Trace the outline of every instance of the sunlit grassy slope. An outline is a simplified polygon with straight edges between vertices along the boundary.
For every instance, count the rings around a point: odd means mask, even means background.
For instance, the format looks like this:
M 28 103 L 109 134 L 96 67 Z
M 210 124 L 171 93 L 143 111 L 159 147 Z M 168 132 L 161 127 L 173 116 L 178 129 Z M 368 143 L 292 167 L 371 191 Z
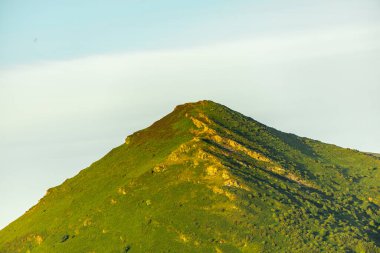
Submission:
M 375 156 L 278 131 L 211 101 L 202 101 L 178 106 L 173 112 L 151 126 L 128 137 L 124 144 L 114 149 L 104 157 L 61 185 L 48 190 L 46 196 L 35 206 L 0 232 L 0 252 L 309 252 L 380 252 L 380 159 Z

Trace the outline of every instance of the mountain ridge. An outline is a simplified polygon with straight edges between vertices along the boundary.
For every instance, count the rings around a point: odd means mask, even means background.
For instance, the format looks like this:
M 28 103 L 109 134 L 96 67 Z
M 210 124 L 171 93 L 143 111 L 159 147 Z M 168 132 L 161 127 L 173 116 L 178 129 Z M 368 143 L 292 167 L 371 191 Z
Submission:
M 281 132 L 214 102 L 204 100 L 177 106 L 172 112 L 145 129 L 136 132 L 126 138 L 125 143 L 112 150 L 105 156 L 59 186 L 49 189 L 44 198 L 21 217 L 0 231 L 0 252 L 28 251 L 35 252 L 177 252 L 267 252 L 273 251 L 282 252 L 318 252 L 322 249 L 329 252 L 379 252 L 379 241 L 378 237 L 380 193 L 378 182 L 380 178 L 380 160 L 364 153 Z

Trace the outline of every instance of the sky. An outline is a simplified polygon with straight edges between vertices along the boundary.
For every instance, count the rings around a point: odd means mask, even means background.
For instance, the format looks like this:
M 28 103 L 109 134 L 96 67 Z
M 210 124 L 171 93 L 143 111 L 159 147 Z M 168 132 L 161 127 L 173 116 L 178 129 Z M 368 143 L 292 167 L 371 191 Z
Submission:
M 380 152 L 380 2 L 376 0 L 353 0 L 287 1 L 275 0 L 261 1 L 233 0 L 172 1 L 166 0 L 110 0 L 106 1 L 86 0 L 38 0 L 32 1 L 0 0 L 0 228 L 4 227 L 38 202 L 48 188 L 58 185 L 103 156 L 114 147 L 122 144 L 126 136 L 151 124 L 173 110 L 176 105 L 204 99 L 214 100 L 274 128 L 341 146 L 371 152 Z

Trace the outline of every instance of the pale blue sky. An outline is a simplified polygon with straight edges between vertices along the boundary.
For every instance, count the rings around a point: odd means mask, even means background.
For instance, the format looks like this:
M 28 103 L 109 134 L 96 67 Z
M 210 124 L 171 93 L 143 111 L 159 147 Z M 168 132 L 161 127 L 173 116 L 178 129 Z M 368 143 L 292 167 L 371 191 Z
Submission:
M 66 1 L 38 0 L 32 1 L 0 0 L 0 228 L 22 214 L 42 197 L 47 189 L 61 183 L 101 157 L 112 148 L 122 143 L 126 136 L 150 124 L 171 111 L 177 104 L 204 99 L 212 99 L 278 129 L 346 147 L 380 153 L 380 70 L 380 4 L 379 0 L 263 1 L 210 1 L 127 0 L 109 1 Z
M 228 36 L 233 32 L 237 37 L 253 27 L 240 27 L 248 17 L 244 10 L 247 5 L 250 9 L 253 4 L 248 1 L 237 1 L 232 4 L 228 1 L 166 1 L 141 1 L 137 0 L 121 1 L 98 1 L 88 0 L 78 1 L 74 0 L 70 1 L 2 1 L 1 6 L 1 52 L 1 64 L 30 62 L 49 59 L 64 59 L 94 54 L 127 51 L 178 47 L 191 45 Z M 227 24 L 232 19 L 238 21 Z M 215 24 L 216 20 L 224 24 Z
M 330 26 L 353 24 L 366 25 L 379 22 L 379 1 L 328 0 L 320 1 L 289 1 L 273 0 L 269 1 L 225 0 L 184 1 L 170 0 L 151 1 L 147 0 L 112 0 L 104 1 L 84 0 L 80 1 L 74 0 L 37 0 L 33 1 L 3 0 L 0 3 L 0 67 L 11 64 L 30 63 L 43 60 L 67 59 L 96 54 L 115 53 L 140 50 L 154 50 L 162 48 L 180 48 L 199 45 L 227 40 L 258 36 L 264 33 L 273 33 L 305 30 Z

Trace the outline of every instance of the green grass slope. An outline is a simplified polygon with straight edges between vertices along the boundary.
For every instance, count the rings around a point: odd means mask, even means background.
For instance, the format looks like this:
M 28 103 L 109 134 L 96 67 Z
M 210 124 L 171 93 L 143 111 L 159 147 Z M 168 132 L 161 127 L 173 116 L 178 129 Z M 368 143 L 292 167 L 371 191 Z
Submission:
M 380 252 L 380 159 L 375 156 L 277 131 L 212 101 L 202 101 L 179 106 L 171 113 L 151 126 L 128 137 L 124 144 L 114 149 L 104 157 L 62 184 L 49 190 L 39 203 L 0 232 L 0 252 L 219 252 Z

